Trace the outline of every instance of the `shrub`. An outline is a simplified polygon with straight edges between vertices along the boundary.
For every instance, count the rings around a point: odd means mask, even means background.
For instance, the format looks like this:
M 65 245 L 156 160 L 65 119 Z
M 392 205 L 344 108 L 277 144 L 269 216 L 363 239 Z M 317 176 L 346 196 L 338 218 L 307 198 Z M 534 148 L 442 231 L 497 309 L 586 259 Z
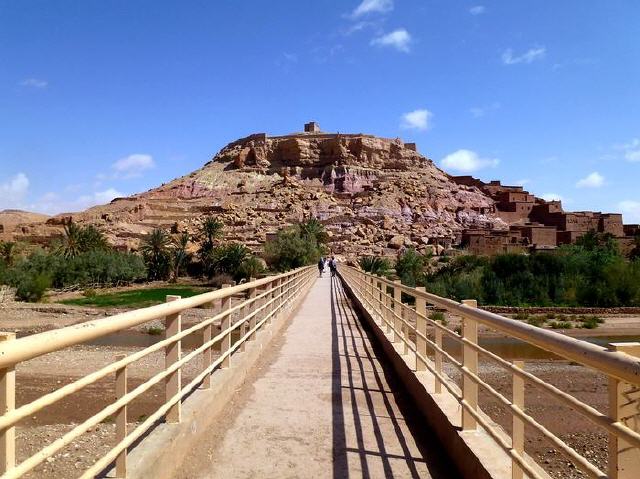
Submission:
M 519 313 L 515 314 L 514 319 L 518 320 L 525 321 L 529 319 L 529 313 L 525 312 L 517 312 Z
M 51 278 L 47 274 L 34 272 L 36 273 L 29 273 L 19 274 L 15 280 L 13 285 L 16 289 L 15 295 L 17 299 L 30 302 L 37 302 L 42 299 L 47 289 L 51 287 Z
M 550 324 L 550 325 L 552 329 L 570 329 L 573 327 L 572 323 L 566 321 L 562 322 L 555 321 Z
M 146 329 L 147 334 L 154 336 L 158 336 L 163 334 L 164 330 L 162 327 L 155 326 L 151 326 Z
M 248 280 L 251 278 L 256 278 L 264 274 L 265 270 L 265 267 L 261 259 L 255 256 L 249 256 L 241 263 L 236 275 L 239 279 L 243 279 Z
M 545 323 L 545 319 L 543 317 L 537 316 L 532 316 L 527 319 L 527 323 L 534 326 L 538 327 L 542 327 Z
M 96 290 L 92 288 L 88 288 L 83 291 L 83 296 L 88 297 L 88 298 L 95 297 L 97 294 Z
M 551 312 L 545 314 L 545 318 L 548 320 L 551 320 L 556 318 L 556 314 Z
M 273 268 L 278 271 L 285 271 L 307 265 L 314 264 L 319 260 L 322 255 L 322 249 L 313 238 L 304 237 L 301 235 L 299 227 L 295 226 L 278 231 L 275 239 L 268 241 L 265 245 L 265 255 L 267 263 Z

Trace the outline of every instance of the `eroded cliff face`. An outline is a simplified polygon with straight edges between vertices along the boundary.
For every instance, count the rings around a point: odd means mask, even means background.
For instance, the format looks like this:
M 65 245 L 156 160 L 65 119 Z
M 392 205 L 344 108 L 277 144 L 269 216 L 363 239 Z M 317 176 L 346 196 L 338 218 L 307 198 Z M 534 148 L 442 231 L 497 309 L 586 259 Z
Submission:
M 353 257 L 363 254 L 389 254 L 401 248 L 411 246 L 426 251 L 434 251 L 436 242 L 449 243 L 462 228 L 500 226 L 492 214 L 494 202 L 476 188 L 455 184 L 427 158 L 415 151 L 415 146 L 401 141 L 364 135 L 298 134 L 271 138 L 262 134 L 247 137 L 229 144 L 201 169 L 155 189 L 71 215 L 76 222 L 95 224 L 106 232 L 113 243 L 122 248 L 136 248 L 140 238 L 154 227 L 164 227 L 195 232 L 204 214 L 214 214 L 225 223 L 227 239 L 244 242 L 258 251 L 269 233 L 312 216 L 324 221 L 331 235 L 330 246 L 334 253 Z M 23 237 L 48 237 L 59 233 L 62 214 L 43 225 L 25 225 Z

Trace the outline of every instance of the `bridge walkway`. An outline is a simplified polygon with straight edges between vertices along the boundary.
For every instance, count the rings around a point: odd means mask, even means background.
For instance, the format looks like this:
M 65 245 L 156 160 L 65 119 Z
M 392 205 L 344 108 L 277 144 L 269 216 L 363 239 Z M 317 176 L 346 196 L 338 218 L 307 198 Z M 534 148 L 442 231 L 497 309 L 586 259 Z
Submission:
M 454 469 L 432 435 L 422 429 L 422 423 L 387 369 L 376 357 L 376 351 L 338 280 L 325 277 L 317 280 L 279 341 L 265 354 L 255 374 L 236 395 L 222 422 L 188 457 L 179 476 L 186 478 L 380 478 L 455 478 Z

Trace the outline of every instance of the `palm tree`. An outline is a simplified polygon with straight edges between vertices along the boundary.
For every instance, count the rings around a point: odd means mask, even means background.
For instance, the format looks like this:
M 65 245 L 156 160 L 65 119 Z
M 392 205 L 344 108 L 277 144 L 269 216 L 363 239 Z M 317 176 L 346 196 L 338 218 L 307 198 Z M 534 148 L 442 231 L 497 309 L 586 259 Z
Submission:
M 17 253 L 16 242 L 6 242 L 0 241 L 0 256 L 4 262 L 6 266 L 12 266 L 14 262 Z
M 172 264 L 172 282 L 177 282 L 182 265 L 187 261 L 190 255 L 187 251 L 187 247 L 190 240 L 190 236 L 188 232 L 184 232 L 174 239 L 173 238 L 171 254 Z
M 64 235 L 62 239 L 61 249 L 62 255 L 68 258 L 77 256 L 81 251 L 82 235 L 82 231 L 81 227 L 71 221 L 63 223 Z
M 360 258 L 358 262 L 361 268 L 365 271 L 375 275 L 386 276 L 388 275 L 391 268 L 389 261 L 385 258 L 377 256 L 365 256 Z
M 89 225 L 82 227 L 71 221 L 68 221 L 63 224 L 64 232 L 60 248 L 61 254 L 65 257 L 70 258 L 89 251 L 98 250 L 104 250 L 109 248 L 108 242 L 104 235 L 94 225 Z
M 202 224 L 200 229 L 202 237 L 201 241 L 206 244 L 213 246 L 215 240 L 222 236 L 223 229 L 224 225 L 212 216 L 210 216 L 205 218 Z
M 319 220 L 315 218 L 311 218 L 300 225 L 300 232 L 303 237 L 310 239 L 314 239 L 317 245 L 325 243 L 328 239 L 328 235 L 323 224 Z
M 169 251 L 170 239 L 167 233 L 163 229 L 155 228 L 143 239 L 141 246 L 141 250 L 147 266 L 149 280 L 165 279 L 168 275 L 170 266 L 170 258 Z

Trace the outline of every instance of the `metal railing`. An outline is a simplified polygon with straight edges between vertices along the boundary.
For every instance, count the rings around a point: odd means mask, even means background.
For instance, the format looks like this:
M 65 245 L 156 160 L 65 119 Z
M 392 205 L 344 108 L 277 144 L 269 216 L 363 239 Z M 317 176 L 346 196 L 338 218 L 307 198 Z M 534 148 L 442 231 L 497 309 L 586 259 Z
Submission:
M 115 462 L 116 477 L 126 477 L 127 461 L 127 450 L 159 421 L 163 419 L 168 423 L 176 423 L 181 421 L 181 404 L 184 398 L 198 387 L 205 389 L 210 388 L 212 375 L 218 368 L 229 368 L 234 351 L 245 349 L 245 342 L 254 340 L 258 331 L 289 312 L 302 297 L 315 278 L 315 267 L 305 267 L 282 274 L 248 282 L 237 286 L 226 285 L 222 289 L 183 299 L 178 296 L 168 296 L 166 303 L 17 339 L 13 333 L 0 333 L 0 423 L 0 470 L 3 478 L 17 478 L 32 470 L 101 422 L 115 416 L 116 442 L 106 454 L 82 473 L 81 478 L 94 477 Z M 15 407 L 16 387 L 24 386 L 16 378 L 15 367 L 22 362 L 162 318 L 165 322 L 165 339 L 127 356 L 118 356 L 116 361 L 17 408 Z M 100 380 L 115 375 L 115 401 L 68 431 L 31 456 L 16 465 L 15 425 L 24 419 Z M 127 428 L 127 405 L 154 386 L 164 383 L 165 389 L 162 405 L 130 432 Z M 155 352 L 164 350 L 165 368 L 130 391 L 127 386 L 127 367 Z M 181 313 L 188 309 L 211 304 L 220 301 L 221 312 L 184 330 L 181 326 Z M 181 371 L 185 365 L 198 357 L 204 366 L 186 386 L 182 386 Z M 202 345 L 182 355 L 182 342 L 187 336 L 201 334 Z M 239 304 L 232 304 L 232 296 L 244 295 Z M 212 337 L 213 326 L 218 323 L 221 331 Z M 219 356 L 213 359 L 213 346 L 219 346 Z
M 546 438 L 587 477 L 628 479 L 640 477 L 640 404 L 637 396 L 640 391 L 640 343 L 616 343 L 609 349 L 479 309 L 474 299 L 458 302 L 427 293 L 424 287 L 412 288 L 376 275 L 368 274 L 354 267 L 341 267 L 340 275 L 369 314 L 386 333 L 389 341 L 394 342 L 413 362 L 410 367 L 417 372 L 428 370 L 433 376 L 435 394 L 445 389 L 460 403 L 462 431 L 474 431 L 480 425 L 512 459 L 512 478 L 541 477 L 540 468 L 524 451 L 526 425 Z M 609 414 L 605 414 L 525 370 L 523 361 L 509 361 L 478 345 L 478 328 L 479 324 L 605 374 L 609 377 Z M 532 385 L 606 431 L 609 436 L 608 473 L 604 472 L 530 415 L 525 408 L 525 382 Z M 479 377 L 478 356 L 490 360 L 512 376 L 512 395 L 511 400 Z M 512 413 L 512 432 L 510 437 L 481 411 L 478 405 L 479 387 Z M 459 332 L 450 329 L 427 315 L 427 303 L 462 318 L 462 326 Z M 442 344 L 445 336 L 462 346 L 461 360 L 456 359 Z M 460 372 L 462 379 L 461 389 L 443 370 L 444 359 Z

